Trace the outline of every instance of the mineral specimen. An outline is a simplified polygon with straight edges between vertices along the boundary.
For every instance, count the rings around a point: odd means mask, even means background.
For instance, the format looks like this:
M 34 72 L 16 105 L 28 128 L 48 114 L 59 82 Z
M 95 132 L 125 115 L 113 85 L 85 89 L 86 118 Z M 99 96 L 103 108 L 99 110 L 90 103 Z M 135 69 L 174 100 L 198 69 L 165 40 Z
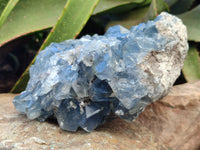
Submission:
M 181 68 L 188 49 L 186 28 L 178 18 L 167 13 L 163 12 L 154 21 L 150 21 L 134 26 L 129 30 L 119 25 L 109 28 L 107 32 L 103 36 L 97 35 L 91 36 L 87 35 L 77 40 L 68 40 L 61 43 L 53 43 L 44 50 L 40 52 L 36 59 L 35 63 L 30 69 L 30 79 L 25 91 L 14 98 L 13 102 L 17 110 L 22 113 L 26 114 L 29 119 L 38 119 L 43 121 L 50 117 L 56 117 L 60 127 L 65 130 L 71 131 L 75 131 L 80 127 L 89 132 L 107 120 L 109 115 L 113 114 L 127 120 L 134 120 L 141 111 L 149 104 L 154 101 L 159 99 L 167 94 L 180 73 Z

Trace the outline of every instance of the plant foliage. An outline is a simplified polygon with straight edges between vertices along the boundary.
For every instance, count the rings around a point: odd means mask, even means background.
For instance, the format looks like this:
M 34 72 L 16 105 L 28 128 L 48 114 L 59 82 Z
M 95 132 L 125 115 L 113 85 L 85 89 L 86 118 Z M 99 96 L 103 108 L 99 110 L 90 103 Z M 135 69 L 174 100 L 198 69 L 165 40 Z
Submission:
M 189 42 L 191 46 L 183 68 L 184 77 L 189 83 L 200 79 L 200 75 L 199 72 L 200 68 L 199 53 L 197 47 L 195 47 L 200 41 L 200 30 L 199 26 L 200 22 L 200 5 L 197 0 L 121 0 L 49 0 L 0 0 L 0 47 L 11 41 L 19 37 L 29 34 L 33 34 L 37 31 L 42 31 L 45 29 L 52 28 L 38 52 L 53 42 L 59 42 L 76 37 L 84 33 L 88 34 L 92 34 L 103 28 L 104 32 L 108 27 L 119 24 L 129 28 L 142 22 L 145 22 L 150 19 L 154 19 L 157 15 L 163 11 L 167 11 L 181 18 L 187 27 L 188 31 Z M 29 67 L 28 67 L 22 76 L 16 83 L 11 92 L 20 92 L 25 89 L 27 83 L 29 78 L 28 73 Z M 95 32 L 89 27 L 95 28 Z M 30 65 L 34 63 L 35 57 Z M 83 27 L 87 24 L 85 28 Z

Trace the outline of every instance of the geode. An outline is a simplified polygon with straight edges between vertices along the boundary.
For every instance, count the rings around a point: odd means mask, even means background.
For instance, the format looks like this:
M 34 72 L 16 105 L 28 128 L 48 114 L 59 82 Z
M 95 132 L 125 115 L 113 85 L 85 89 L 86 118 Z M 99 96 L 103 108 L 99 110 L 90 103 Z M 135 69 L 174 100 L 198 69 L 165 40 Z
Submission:
M 154 21 L 150 21 L 134 26 L 129 30 L 119 25 L 109 28 L 104 35 L 95 35 L 91 36 L 87 35 L 75 40 L 69 40 L 59 43 L 53 43 L 44 50 L 40 52 L 36 59 L 35 64 L 30 67 L 30 79 L 25 91 L 14 98 L 13 102 L 17 110 L 22 113 L 27 115 L 28 119 L 38 119 L 43 121 L 50 117 L 55 117 L 62 129 L 70 131 L 75 131 L 80 127 L 86 131 L 90 132 L 98 126 L 108 120 L 111 114 L 127 120 L 134 120 L 138 115 L 149 104 L 161 98 L 167 94 L 180 73 L 188 48 L 186 28 L 180 19 L 167 13 L 163 12 Z

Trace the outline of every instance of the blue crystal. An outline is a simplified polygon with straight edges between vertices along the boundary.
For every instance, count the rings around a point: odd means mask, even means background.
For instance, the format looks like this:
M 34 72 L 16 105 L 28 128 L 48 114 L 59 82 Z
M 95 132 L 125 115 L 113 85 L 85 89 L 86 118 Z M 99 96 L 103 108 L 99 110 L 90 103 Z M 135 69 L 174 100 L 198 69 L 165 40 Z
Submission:
M 36 59 L 35 64 L 30 67 L 30 79 L 25 91 L 14 98 L 13 102 L 17 110 L 22 113 L 27 115 L 28 119 L 38 119 L 42 121 L 50 117 L 55 117 L 62 129 L 70 131 L 75 131 L 80 127 L 89 132 L 106 121 L 110 114 L 114 114 L 124 119 L 133 120 L 137 117 L 139 113 L 143 111 L 146 106 L 152 102 L 166 95 L 180 73 L 181 67 L 188 48 L 187 43 L 186 30 L 180 19 L 164 12 L 153 21 L 149 21 L 132 27 L 130 31 L 119 25 L 109 28 L 104 36 L 96 35 L 91 36 L 87 35 L 75 40 L 68 40 L 61 43 L 53 43 L 44 50 L 39 53 Z M 185 45 L 184 49 L 179 45 Z

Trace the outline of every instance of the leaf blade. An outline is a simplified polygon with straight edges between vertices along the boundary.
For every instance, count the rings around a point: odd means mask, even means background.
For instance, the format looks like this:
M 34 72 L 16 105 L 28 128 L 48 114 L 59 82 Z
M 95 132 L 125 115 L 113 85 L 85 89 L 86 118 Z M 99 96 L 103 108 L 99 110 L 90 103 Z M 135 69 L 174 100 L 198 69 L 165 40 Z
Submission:
M 63 9 L 66 2 L 66 0 L 20 0 L 14 8 L 0 29 L 0 46 L 1 46 L 12 40 L 24 35 L 37 31 L 38 31 L 49 28 L 55 25 L 55 24 Z
M 92 13 L 98 2 L 98 0 L 87 0 L 88 3 L 87 3 L 82 0 L 80 0 L 76 1 L 76 3 L 72 0 L 68 0 L 68 1 L 60 18 L 57 23 L 53 28 L 52 30 L 43 44 L 41 48 L 42 49 L 49 45 L 52 42 L 61 42 L 68 39 L 75 38 L 81 30 L 88 20 Z M 72 24 L 73 24 L 73 26 L 67 27 L 64 26 L 68 25 Z M 76 4 L 79 3 L 79 5 Z M 80 4 L 81 6 L 81 7 L 79 6 Z
M 152 0 L 151 4 L 150 5 L 149 9 L 144 18 L 145 21 L 155 19 L 157 16 L 158 15 L 163 11 L 169 11 L 169 8 L 167 4 L 164 0 Z
M 0 14 L 1 14 L 9 1 L 10 0 L 1 0 L 0 3 Z
M 115 9 L 118 7 L 122 7 L 127 5 L 131 6 L 130 7 L 130 8 L 134 7 L 135 4 L 136 5 L 140 4 L 146 1 L 144 0 L 100 0 L 98 4 L 93 13 L 94 15 L 102 13 L 113 12 L 110 10 Z M 132 6 L 129 5 L 133 5 L 133 6 Z
M 77 35 L 81 30 L 86 23 L 89 18 L 92 14 L 92 12 L 98 2 L 98 0 L 87 0 L 88 4 L 87 2 L 88 7 L 84 4 L 86 3 L 85 0 L 75 0 L 77 1 L 72 0 L 68 0 L 66 4 L 62 14 L 61 14 L 60 18 L 57 23 L 52 30 L 41 47 L 39 51 L 43 49 L 47 46 L 52 42 L 59 42 L 63 41 L 67 39 L 75 38 Z M 29 78 L 29 74 L 28 72 L 30 67 L 35 61 L 36 57 L 35 57 L 20 78 L 13 87 L 11 91 L 11 92 L 16 93 L 23 91 L 25 89 L 27 82 L 26 83 L 28 76 Z M 73 19 L 73 24 L 71 27 L 70 25 L 72 20 L 70 19 Z M 68 24 L 70 27 L 67 27 Z
M 199 80 L 200 80 L 200 60 L 198 52 L 195 46 L 190 46 L 188 53 L 188 55 L 186 57 L 182 71 L 183 71 L 184 76 L 188 82 L 193 82 Z
M 0 29 L 1 27 L 4 23 L 10 13 L 16 5 L 17 4 L 19 0 L 9 0 L 8 4 L 6 6 L 1 14 L 0 19 Z
M 199 29 L 200 25 L 199 27 L 200 21 L 200 5 L 199 5 L 190 11 L 184 13 L 180 15 L 176 15 L 181 19 L 182 19 L 183 23 L 186 25 L 188 33 L 188 40 L 193 41 L 200 42 L 200 27 Z
M 178 0 L 175 4 L 171 6 L 170 11 L 172 14 L 180 14 L 186 12 L 191 7 L 195 0 Z
M 137 25 L 140 23 L 144 22 L 143 18 L 147 12 L 149 8 L 149 6 L 145 6 L 147 7 L 142 7 L 129 12 L 130 13 L 123 14 L 123 16 L 118 20 L 116 20 L 109 22 L 107 26 L 106 27 L 107 29 L 112 26 L 117 25 L 119 24 L 128 29 L 130 29 L 132 26 Z

